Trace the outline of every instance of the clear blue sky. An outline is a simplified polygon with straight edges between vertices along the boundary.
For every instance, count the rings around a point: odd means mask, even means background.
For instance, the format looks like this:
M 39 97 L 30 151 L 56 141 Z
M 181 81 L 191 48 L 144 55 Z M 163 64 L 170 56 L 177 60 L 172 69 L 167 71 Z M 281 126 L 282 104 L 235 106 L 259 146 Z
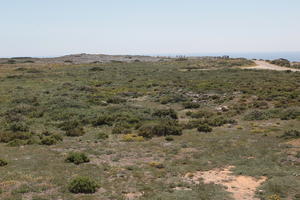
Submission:
M 21 56 L 53 56 L 77 53 L 136 54 L 179 54 L 217 52 L 267 52 L 290 51 L 300 51 L 300 0 L 0 0 L 0 57 Z

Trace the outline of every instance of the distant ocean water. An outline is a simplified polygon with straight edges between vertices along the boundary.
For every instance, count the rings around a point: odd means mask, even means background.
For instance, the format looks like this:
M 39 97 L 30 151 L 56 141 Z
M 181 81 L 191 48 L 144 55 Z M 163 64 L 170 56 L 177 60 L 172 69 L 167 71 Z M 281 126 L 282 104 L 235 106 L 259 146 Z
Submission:
M 198 53 L 188 54 L 182 54 L 179 56 L 222 56 L 227 55 L 233 58 L 244 57 L 242 58 L 253 59 L 257 59 L 272 60 L 280 58 L 284 58 L 290 60 L 288 61 L 296 62 L 296 61 L 300 62 L 300 52 L 275 52 L 259 53 L 261 52 L 256 53 L 250 52 L 252 53 L 202 53 L 196 54 Z M 177 56 L 172 54 L 171 54 L 169 55 L 163 55 L 166 56 Z
M 229 54 L 229 56 L 234 57 L 242 57 L 250 59 L 254 59 L 253 58 L 257 59 L 272 60 L 280 58 L 284 58 L 288 60 L 293 62 L 298 61 L 300 61 L 300 52 L 277 52 L 273 53 L 240 53 L 242 54 L 237 53 Z

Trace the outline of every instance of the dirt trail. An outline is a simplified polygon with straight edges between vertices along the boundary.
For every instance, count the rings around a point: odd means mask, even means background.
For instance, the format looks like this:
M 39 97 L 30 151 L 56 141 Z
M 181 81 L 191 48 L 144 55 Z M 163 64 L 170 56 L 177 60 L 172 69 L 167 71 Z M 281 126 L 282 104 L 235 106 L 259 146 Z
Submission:
M 259 61 L 258 60 L 254 61 L 256 64 L 256 66 L 247 67 L 243 67 L 243 69 L 258 69 L 269 70 L 284 71 L 288 70 L 296 72 L 297 71 L 299 71 L 300 73 L 300 69 L 297 69 L 285 67 L 280 66 L 271 64 L 265 61 Z
M 191 181 L 196 184 L 199 184 L 199 181 L 202 179 L 206 184 L 211 183 L 217 184 L 225 186 L 225 188 L 228 192 L 232 193 L 233 198 L 237 200 L 258 200 L 258 198 L 255 198 L 255 193 L 257 189 L 267 178 L 265 177 L 260 177 L 260 179 L 255 179 L 254 177 L 246 176 L 237 176 L 232 174 L 231 171 L 234 167 L 230 166 L 224 169 L 216 169 L 209 171 L 201 171 L 194 173 L 189 173 L 185 175 L 186 180 Z

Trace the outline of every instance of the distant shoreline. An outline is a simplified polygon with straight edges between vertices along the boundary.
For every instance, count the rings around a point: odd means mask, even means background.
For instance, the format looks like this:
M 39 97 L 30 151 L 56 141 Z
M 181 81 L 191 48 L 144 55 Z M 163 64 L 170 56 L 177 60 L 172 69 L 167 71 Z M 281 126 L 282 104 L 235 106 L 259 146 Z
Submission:
M 96 54 L 92 53 L 92 54 L 88 53 L 85 55 L 95 55 L 116 56 L 134 56 L 132 57 L 138 56 L 163 57 L 176 57 L 180 56 L 191 57 L 212 57 L 229 56 L 232 58 L 238 58 L 255 59 L 272 60 L 280 58 L 283 58 L 288 60 L 291 62 L 300 62 L 300 52 L 254 52 L 244 53 L 246 52 L 238 53 L 223 53 L 219 52 L 221 53 L 191 53 L 183 54 L 185 53 L 179 54 L 127 54 Z M 71 55 L 53 56 L 30 56 L 27 58 L 48 59 L 62 57 L 76 55 L 80 55 L 78 54 L 69 54 Z M 11 57 L 0 57 L 0 59 L 11 58 L 18 58 L 18 56 L 15 56 Z M 28 57 L 24 56 L 24 58 Z
M 222 56 L 227 55 L 233 58 L 240 58 L 255 59 L 272 60 L 280 58 L 283 58 L 288 60 L 292 62 L 300 62 L 300 51 L 298 52 L 252 52 L 246 53 L 248 52 L 238 53 L 200 53 L 180 54 L 155 54 L 151 56 L 169 56 L 173 57 L 180 56 L 188 56 L 186 57 L 195 56 Z

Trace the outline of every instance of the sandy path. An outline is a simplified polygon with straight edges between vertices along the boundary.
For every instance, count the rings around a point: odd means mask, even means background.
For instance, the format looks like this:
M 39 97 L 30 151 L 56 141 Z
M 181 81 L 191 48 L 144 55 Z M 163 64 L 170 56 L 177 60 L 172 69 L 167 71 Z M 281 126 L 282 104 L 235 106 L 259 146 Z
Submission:
M 265 61 L 259 61 L 257 60 L 253 62 L 257 63 L 256 64 L 256 66 L 247 67 L 243 67 L 243 69 L 258 69 L 271 70 L 284 71 L 288 70 L 296 72 L 296 71 L 300 71 L 300 69 L 296 69 L 284 67 L 276 65 L 271 64 Z

